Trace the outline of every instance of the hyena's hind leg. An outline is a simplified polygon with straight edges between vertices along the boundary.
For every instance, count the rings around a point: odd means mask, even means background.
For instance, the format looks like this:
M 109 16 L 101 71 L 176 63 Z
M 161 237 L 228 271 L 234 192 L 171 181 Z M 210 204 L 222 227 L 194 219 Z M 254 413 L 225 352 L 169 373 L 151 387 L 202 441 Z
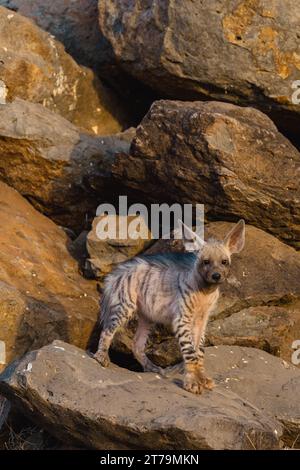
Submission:
M 149 334 L 153 326 L 153 324 L 143 317 L 139 316 L 138 320 L 138 324 L 133 344 L 133 353 L 138 362 L 141 364 L 145 372 L 155 372 L 161 374 L 163 373 L 163 369 L 153 364 L 147 356 L 145 352 L 146 345 Z
M 116 306 L 110 308 L 109 315 L 104 323 L 102 331 L 100 337 L 97 351 L 94 355 L 94 359 L 98 361 L 103 367 L 108 367 L 110 363 L 109 356 L 109 348 L 112 342 L 113 338 L 115 334 L 118 329 L 125 325 L 135 312 L 135 305 L 123 305 L 119 304 Z

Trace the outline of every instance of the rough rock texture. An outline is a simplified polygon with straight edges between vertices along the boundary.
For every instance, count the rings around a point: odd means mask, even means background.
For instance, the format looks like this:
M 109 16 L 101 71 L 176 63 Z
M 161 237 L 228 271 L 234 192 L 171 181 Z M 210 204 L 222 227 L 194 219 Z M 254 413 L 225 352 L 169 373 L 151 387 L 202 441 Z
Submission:
M 107 137 L 96 137 L 80 132 L 76 127 L 60 116 L 46 109 L 41 105 L 17 99 L 11 103 L 0 105 L 0 178 L 13 187 L 30 200 L 36 208 L 47 214 L 58 223 L 77 230 L 83 227 L 87 215 L 94 215 L 97 205 L 104 200 L 107 191 L 111 192 L 111 182 L 107 183 L 111 164 L 115 154 L 120 151 L 128 151 L 130 141 L 132 136 L 130 130 L 123 134 Z
M 280 356 L 287 360 L 291 360 L 291 345 L 295 338 L 300 338 L 300 253 L 288 246 L 269 234 L 252 226 L 246 225 L 246 243 L 242 252 L 232 258 L 231 274 L 227 282 L 221 286 L 219 299 L 216 310 L 212 316 L 207 331 L 207 344 L 233 344 L 254 346 Z M 172 336 L 171 332 L 162 327 L 156 327 L 148 342 L 147 353 L 158 364 L 165 366 L 181 361 L 181 356 L 176 339 Z M 131 322 L 126 328 L 119 331 L 116 336 L 113 343 L 114 349 L 120 353 L 130 354 L 135 327 L 135 322 Z M 151 254 L 171 251 L 176 252 L 184 251 L 181 240 L 159 240 L 145 252 Z M 205 225 L 205 239 L 213 236 L 221 240 L 234 225 L 230 222 L 214 222 Z
M 0 5 L 16 11 L 23 16 L 30 18 L 35 21 L 40 28 L 51 33 L 57 39 L 64 44 L 66 51 L 70 54 L 81 64 L 94 68 L 98 66 L 100 68 L 103 62 L 112 61 L 113 57 L 112 48 L 100 31 L 98 19 L 98 0 L 53 0 L 45 2 L 45 0 L 0 0 Z
M 104 135 L 111 134 L 119 131 L 125 126 L 126 116 L 112 93 L 104 86 L 91 70 L 79 66 L 65 51 L 62 45 L 49 34 L 39 28 L 30 20 L 5 8 L 0 7 L 0 33 L 1 51 L 0 78 L 5 83 L 7 90 L 7 97 L 9 101 L 17 97 L 33 102 L 39 103 L 58 113 L 78 126 L 92 133 Z
M 5 359 L 0 367 L 32 349 L 40 347 L 58 338 L 63 339 L 84 348 L 86 347 L 98 316 L 98 296 L 95 284 L 84 279 L 78 274 L 77 264 L 68 251 L 69 240 L 64 231 L 38 212 L 14 190 L 3 183 L 0 183 L 0 213 L 1 217 L 0 238 L 0 339 L 5 348 Z
M 155 2 L 144 0 L 134 0 L 127 2 L 120 0 L 99 0 L 100 24 L 102 32 L 110 42 L 119 63 L 129 73 L 171 97 L 179 99 L 200 98 L 209 98 L 227 101 L 237 104 L 250 104 L 258 107 L 280 121 L 282 126 L 297 137 L 300 106 L 292 104 L 292 82 L 299 79 L 300 61 L 299 50 L 300 40 L 297 34 L 300 17 L 300 3 L 296 0 L 196 0 L 190 3 L 183 0 L 159 0 Z
M 168 201 L 186 203 L 205 203 L 206 216 L 210 219 L 243 218 L 249 223 L 270 232 L 293 246 L 300 248 L 300 189 L 298 184 L 300 173 L 300 154 L 290 142 L 278 132 L 272 121 L 262 113 L 252 108 L 244 108 L 225 103 L 215 102 L 192 102 L 158 101 L 153 104 L 150 110 L 138 127 L 136 135 L 131 147 L 130 156 L 126 155 L 120 156 L 114 167 L 114 174 L 124 184 L 139 191 L 160 202 Z
M 72 255 L 79 263 L 82 268 L 88 256 L 87 246 L 86 248 L 86 246 L 87 236 L 89 232 L 88 230 L 84 230 L 71 242 L 70 247 L 70 251 Z
M 89 255 L 88 262 L 96 278 L 102 280 L 116 265 L 129 259 L 137 255 L 143 251 L 151 241 L 151 234 L 142 217 L 130 216 L 112 216 L 104 218 L 100 215 L 93 220 L 92 228 L 87 237 L 87 248 Z M 116 229 L 115 234 L 105 239 L 100 239 L 97 233 L 97 225 L 107 219 L 107 224 L 106 229 L 108 229 L 109 225 L 116 224 Z M 133 225 L 131 230 L 137 229 L 136 234 L 144 234 L 146 238 L 134 238 L 131 236 L 120 239 L 120 231 L 122 230 L 129 235 L 131 222 Z
M 148 110 L 152 102 L 161 95 L 128 74 L 118 64 L 115 58 L 114 52 L 109 42 L 100 31 L 99 25 L 98 0 L 0 0 L 0 4 L 34 20 L 40 28 L 49 32 L 65 46 L 67 52 L 80 64 L 92 68 L 109 88 L 113 88 L 117 95 L 117 102 L 109 98 L 109 111 L 114 115 L 116 111 L 120 122 L 134 126 L 139 123 Z M 101 98 L 103 94 L 103 87 L 100 94 Z M 109 97 L 114 96 L 110 92 Z
M 233 314 L 226 318 L 210 322 L 207 332 L 206 339 L 208 344 L 215 345 L 223 344 L 232 345 L 249 346 L 265 350 L 275 355 L 283 357 L 288 360 L 291 360 L 291 346 L 297 334 L 300 334 L 300 309 L 293 311 L 284 307 L 266 306 L 254 307 L 247 308 Z
M 205 360 L 210 373 L 217 383 L 240 396 L 251 403 L 263 412 L 275 417 L 283 426 L 283 442 L 290 447 L 300 448 L 300 407 L 299 402 L 300 370 L 294 366 L 265 352 L 252 348 L 243 348 L 236 346 L 219 346 L 207 348 Z
M 235 394 L 228 391 L 222 386 L 199 397 L 184 391 L 179 384 L 150 373 L 138 374 L 115 366 L 104 369 L 81 350 L 60 341 L 56 341 L 51 345 L 47 346 L 36 352 L 30 353 L 17 364 L 12 364 L 1 377 L 0 391 L 11 398 L 15 404 L 32 419 L 43 425 L 49 431 L 62 439 L 99 449 L 213 449 L 267 449 L 277 448 L 282 429 L 278 422 Z

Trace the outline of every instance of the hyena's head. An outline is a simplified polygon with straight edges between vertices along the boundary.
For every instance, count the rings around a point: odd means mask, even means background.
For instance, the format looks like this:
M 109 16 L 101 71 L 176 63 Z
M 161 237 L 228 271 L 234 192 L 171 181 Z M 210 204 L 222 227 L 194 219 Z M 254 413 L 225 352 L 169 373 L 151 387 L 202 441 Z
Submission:
M 228 276 L 230 268 L 232 254 L 238 253 L 243 249 L 245 241 L 245 224 L 243 220 L 240 220 L 229 232 L 222 241 L 211 239 L 205 242 L 197 234 L 182 223 L 184 227 L 183 233 L 184 237 L 184 243 L 187 251 L 193 251 L 197 254 L 196 269 L 206 283 L 211 284 L 221 284 Z

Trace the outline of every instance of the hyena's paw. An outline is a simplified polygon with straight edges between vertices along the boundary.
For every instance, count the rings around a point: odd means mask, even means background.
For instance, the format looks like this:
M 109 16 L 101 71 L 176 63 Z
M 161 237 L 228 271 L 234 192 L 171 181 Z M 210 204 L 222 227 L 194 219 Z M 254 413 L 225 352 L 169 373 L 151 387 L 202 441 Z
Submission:
M 205 389 L 212 390 L 215 386 L 215 382 L 209 377 L 204 377 L 205 379 L 205 386 L 204 384 Z
M 207 377 L 202 373 L 196 372 L 192 373 L 188 372 L 185 376 L 184 383 L 184 389 L 192 393 L 197 394 L 201 394 L 205 389 L 210 390 L 212 390 L 215 384 L 211 378 Z
M 105 367 L 109 367 L 110 363 L 110 360 L 108 354 L 106 353 L 101 352 L 97 351 L 94 355 L 93 357 L 101 366 Z
M 156 373 L 162 375 L 164 375 L 164 369 L 154 364 L 149 360 L 147 360 L 143 366 L 144 372 L 151 372 Z
M 203 382 L 198 380 L 198 379 L 195 375 L 189 374 L 188 373 L 185 377 L 183 387 L 186 391 L 196 394 L 200 394 L 203 392 L 204 388 L 204 384 Z

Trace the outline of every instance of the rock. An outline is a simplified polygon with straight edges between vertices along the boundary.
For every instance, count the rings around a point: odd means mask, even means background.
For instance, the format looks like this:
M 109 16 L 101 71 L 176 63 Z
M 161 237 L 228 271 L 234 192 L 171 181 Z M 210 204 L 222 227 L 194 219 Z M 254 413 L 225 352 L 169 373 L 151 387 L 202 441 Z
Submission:
M 225 103 L 213 102 L 192 102 L 158 101 L 153 104 L 150 110 L 138 127 L 131 148 L 130 155 L 120 155 L 114 166 L 114 175 L 125 185 L 136 190 L 157 202 L 204 203 L 207 219 L 234 220 L 238 217 L 243 218 L 249 223 L 270 232 L 292 246 L 300 248 L 300 193 L 297 174 L 300 175 L 300 154 L 285 137 L 279 133 L 271 120 L 259 111 L 252 108 L 244 108 Z
M 37 211 L 14 190 L 3 183 L 0 183 L 0 213 L 1 217 L 0 238 L 0 336 L 2 348 L 0 368 L 33 348 L 38 348 L 59 338 L 84 348 L 86 347 L 97 319 L 99 309 L 98 296 L 95 283 L 84 279 L 79 275 L 77 264 L 68 251 L 69 240 L 63 230 Z
M 227 390 L 235 393 L 258 408 L 262 412 L 276 418 L 283 426 L 283 434 L 282 439 L 285 445 L 294 448 L 300 448 L 300 411 L 299 402 L 300 370 L 292 365 L 263 351 L 252 348 L 243 348 L 236 346 L 219 346 L 206 349 L 205 358 L 206 364 L 210 374 L 214 377 L 216 382 Z
M 147 341 L 146 352 L 151 361 L 162 367 L 172 366 L 182 361 L 182 356 L 179 347 L 178 342 L 174 336 L 170 328 L 160 325 L 155 325 Z M 118 330 L 115 335 L 111 346 L 110 355 L 113 361 L 122 366 L 127 366 L 133 370 L 142 371 L 140 364 L 135 359 L 132 352 L 132 346 L 137 324 L 136 318 L 128 323 L 126 327 Z M 93 342 L 96 344 L 96 337 Z
M 86 245 L 87 240 L 87 236 L 89 232 L 88 230 L 83 230 L 70 245 L 70 251 L 74 257 L 80 264 L 80 265 L 84 265 L 85 262 L 88 256 L 88 253 Z
M 69 120 L 79 127 L 94 134 L 108 135 L 118 132 L 126 126 L 126 112 L 119 104 L 113 93 L 106 88 L 91 70 L 80 66 L 65 52 L 64 47 L 49 34 L 39 28 L 31 20 L 0 6 L 0 40 L 2 48 L 1 53 L 0 76 L 8 91 L 6 100 L 10 101 L 17 97 L 33 102 L 39 103 Z
M 0 379 L 0 391 L 8 397 L 31 419 L 41 424 L 51 433 L 63 440 L 96 449 L 156 449 L 159 441 L 159 449 L 249 449 L 254 447 L 258 449 L 277 449 L 282 427 L 278 422 L 235 394 L 227 391 L 224 386 L 219 387 L 211 393 L 207 392 L 201 396 L 195 396 L 183 390 L 180 385 L 150 373 L 138 374 L 115 366 L 105 369 L 101 367 L 81 350 L 60 341 L 54 343 L 27 355 L 19 362 L 8 367 Z
M 113 60 L 113 54 L 109 43 L 100 32 L 98 17 L 98 0 L 76 0 L 75 2 L 71 0 L 53 0 L 45 3 L 45 0 L 0 0 L 1 5 L 35 21 L 40 28 L 54 35 L 57 40 L 63 43 L 68 53 L 79 63 L 92 68 L 97 68 L 101 69 L 103 63 Z
M 300 106 L 292 103 L 293 90 L 292 85 L 294 81 L 299 79 L 300 64 L 299 55 L 300 40 L 296 33 L 300 18 L 300 3 L 296 0 L 289 0 L 288 4 L 283 0 L 275 0 L 271 3 L 267 0 L 245 0 L 229 2 L 225 0 L 197 0 L 189 3 L 172 0 L 160 0 L 154 3 L 136 0 L 129 3 L 116 0 L 100 0 L 99 5 L 100 27 L 105 37 L 109 40 L 119 64 L 130 74 L 164 94 L 175 99 L 211 99 L 230 102 L 241 105 L 254 105 L 274 118 L 288 132 L 297 139 L 298 135 Z
M 30 200 L 35 207 L 53 219 L 59 224 L 80 231 L 83 227 L 88 216 L 94 215 L 98 204 L 104 200 L 106 195 L 111 194 L 110 167 L 116 153 L 120 151 L 128 151 L 129 145 L 132 135 L 131 130 L 119 135 L 104 137 L 96 137 L 81 132 L 73 125 L 60 116 L 48 110 L 39 104 L 31 103 L 18 99 L 10 103 L 0 106 L 0 178 L 13 187 Z
M 42 29 L 47 31 L 63 44 L 69 54 L 80 64 L 93 69 L 95 73 L 109 88 L 113 90 L 117 97 L 117 102 L 113 93 L 109 92 L 101 85 L 100 96 L 104 96 L 108 93 L 107 107 L 110 113 L 124 125 L 136 126 L 147 112 L 152 102 L 160 97 L 157 92 L 143 84 L 126 73 L 116 62 L 113 50 L 109 42 L 100 31 L 98 17 L 98 0 L 53 0 L 46 2 L 42 0 L 0 0 L 0 4 L 33 20 Z M 85 126 L 85 122 L 82 118 L 82 125 Z
M 206 337 L 208 344 L 217 345 L 221 344 L 246 346 L 261 349 L 291 361 L 291 346 L 297 334 L 297 329 L 300 338 L 300 331 L 299 327 L 300 321 L 300 310 L 298 309 L 294 313 L 284 307 L 268 306 L 252 307 L 244 309 L 229 316 L 229 317 L 213 321 L 209 324 Z M 297 327 L 295 332 L 295 325 L 298 319 Z
M 104 218 L 100 215 L 93 220 L 92 228 L 87 237 L 87 250 L 89 254 L 88 261 L 95 276 L 98 280 L 103 280 L 104 276 L 110 272 L 116 265 L 129 259 L 139 254 L 148 246 L 151 241 L 151 234 L 142 217 L 119 215 L 116 216 L 112 215 L 108 218 Z M 97 231 L 98 224 L 101 224 L 101 220 L 108 220 L 107 224 L 116 227 L 116 232 L 104 239 L 99 238 Z M 134 224 L 133 230 L 137 226 L 137 234 L 144 234 L 145 238 L 135 238 L 130 235 L 130 224 Z M 125 236 L 127 232 L 126 238 L 120 238 L 120 233 L 123 227 Z
M 300 253 L 280 241 L 271 235 L 255 227 L 246 225 L 246 242 L 243 251 L 233 257 L 230 278 L 220 289 L 220 296 L 216 310 L 213 314 L 207 330 L 207 344 L 233 344 L 253 346 L 264 349 L 287 360 L 291 359 L 291 344 L 295 338 L 300 338 Z M 168 329 L 161 327 L 156 327 L 148 342 L 147 352 L 154 362 L 163 366 L 171 365 L 181 360 L 181 354 L 176 340 Z M 127 327 L 119 331 L 113 343 L 114 350 L 122 354 L 130 354 L 135 327 L 134 321 Z M 159 240 L 145 252 L 151 254 L 170 251 L 177 252 L 183 251 L 183 245 L 181 240 Z M 205 225 L 205 238 L 212 236 L 221 239 L 229 232 L 233 224 L 226 222 L 213 222 Z

